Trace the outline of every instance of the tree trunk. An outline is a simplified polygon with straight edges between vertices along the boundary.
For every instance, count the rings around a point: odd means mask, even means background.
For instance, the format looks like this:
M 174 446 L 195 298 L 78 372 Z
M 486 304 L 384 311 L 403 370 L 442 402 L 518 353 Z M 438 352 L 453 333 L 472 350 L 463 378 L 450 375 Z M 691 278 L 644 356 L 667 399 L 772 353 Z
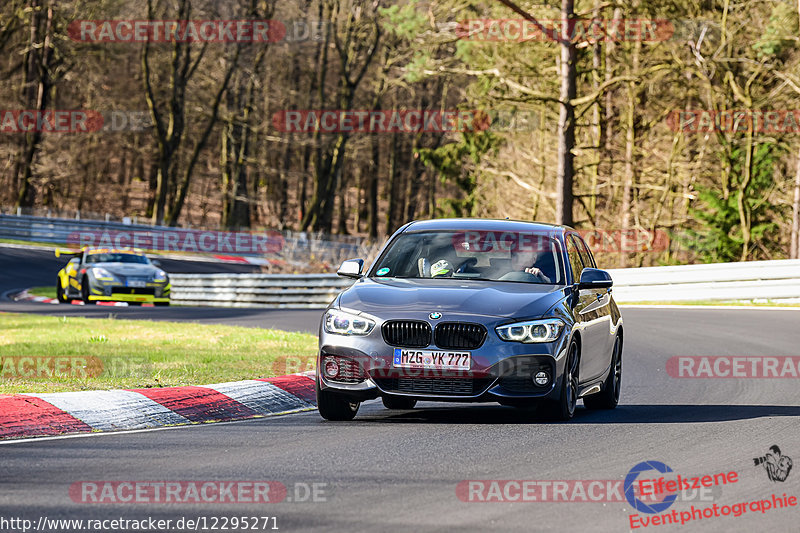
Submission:
M 797 166 L 795 178 L 793 199 L 792 208 L 792 224 L 790 248 L 790 259 L 800 259 L 800 149 L 798 149 Z M 800 0 L 797 3 L 798 17 L 800 23 Z
M 573 202 L 574 157 L 572 150 L 575 144 L 575 114 L 572 102 L 576 95 L 576 48 L 570 37 L 571 33 L 570 28 L 574 21 L 574 0 L 562 0 L 561 16 L 562 20 L 560 75 L 561 80 L 559 112 L 557 181 L 556 223 L 569 226 L 573 224 L 573 216 L 572 212 Z
M 636 108 L 638 104 L 636 83 L 630 81 L 627 85 L 627 94 L 628 98 L 625 122 L 626 137 L 625 152 L 625 166 L 620 213 L 621 229 L 621 239 L 619 257 L 619 266 L 624 267 L 627 262 L 628 255 L 627 251 L 630 247 L 627 241 L 627 230 L 631 228 L 632 211 L 634 204 L 632 196 L 636 181 L 635 149 L 637 137 L 636 126 Z M 639 63 L 640 41 L 637 41 L 634 45 L 630 74 L 635 75 L 638 71 Z
M 790 258 L 795 259 L 800 259 L 800 149 L 798 149 L 797 166 L 794 185 L 794 189 L 792 209 L 792 226 L 791 235 Z
M 378 203 L 379 164 L 380 158 L 380 137 L 376 135 L 372 135 L 371 139 L 372 159 L 369 166 L 369 175 L 368 210 L 368 233 L 370 241 L 374 243 L 377 241 L 379 220 Z
M 740 261 L 746 261 L 749 255 L 752 238 L 751 229 L 751 210 L 749 205 L 746 201 L 746 191 L 752 179 L 752 173 L 753 153 L 754 149 L 753 142 L 753 133 L 751 127 L 745 134 L 745 160 L 742 169 L 742 177 L 738 187 L 737 206 L 740 222 L 740 228 L 742 232 L 742 249 Z M 748 107 L 748 112 L 751 112 Z
M 599 168 L 601 160 L 601 152 L 603 144 L 603 130 L 601 118 L 603 113 L 602 106 L 602 98 L 598 98 L 592 105 L 592 127 L 593 163 L 591 169 L 591 193 L 588 216 L 593 226 L 596 225 L 597 194 L 599 177 Z M 602 65 L 602 46 L 600 41 L 594 44 L 592 51 L 592 87 L 594 91 L 598 91 L 600 86 L 601 71 Z M 595 19 L 600 19 L 600 0 L 595 0 L 594 12 L 593 15 Z
M 322 135 L 319 128 L 314 132 L 313 143 L 315 148 L 314 171 L 315 177 L 313 190 L 310 201 L 300 225 L 303 232 L 310 228 L 317 229 L 324 199 L 327 189 L 327 180 L 329 176 L 327 170 L 322 168 L 324 166 L 325 152 L 322 141 Z M 328 55 L 332 37 L 330 24 L 326 24 L 323 41 L 318 45 L 317 78 L 317 102 L 320 109 L 324 109 L 326 104 L 325 92 L 326 86 L 326 76 L 328 68 Z M 324 7 L 324 1 L 319 2 L 319 20 L 325 20 L 326 13 Z
M 344 182 L 340 188 L 339 201 L 339 210 L 337 220 L 337 229 L 336 233 L 343 235 L 348 235 L 347 222 L 348 217 L 347 194 L 347 188 Z
M 397 201 L 396 187 L 397 177 L 397 166 L 398 139 L 397 133 L 392 133 L 389 158 L 389 178 L 386 189 L 388 198 L 388 206 L 386 216 L 386 234 L 389 235 L 395 230 L 396 226 L 395 219 L 396 221 Z
M 50 63 L 53 52 L 52 42 L 53 28 L 53 9 L 40 0 L 29 0 L 30 26 L 28 48 L 25 59 L 23 93 L 26 109 L 44 112 L 48 105 L 52 83 L 50 72 Z M 35 193 L 32 182 L 33 176 L 33 164 L 41 142 L 42 136 L 40 131 L 32 131 L 25 134 L 22 138 L 16 169 L 16 181 L 19 185 L 17 190 L 16 205 L 20 207 L 33 207 L 35 199 Z M 21 181 L 18 177 L 21 172 Z

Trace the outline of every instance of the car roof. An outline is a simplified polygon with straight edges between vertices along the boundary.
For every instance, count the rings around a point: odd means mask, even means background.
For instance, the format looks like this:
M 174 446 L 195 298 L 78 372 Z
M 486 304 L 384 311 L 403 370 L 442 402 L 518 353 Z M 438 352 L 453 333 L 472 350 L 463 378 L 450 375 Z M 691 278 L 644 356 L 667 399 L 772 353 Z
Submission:
M 537 222 L 501 219 L 457 218 L 446 218 L 444 219 L 423 220 L 411 222 L 405 227 L 404 231 L 422 231 L 429 230 L 433 231 L 460 230 L 495 231 L 522 231 L 560 235 L 567 231 L 572 231 L 571 227 Z

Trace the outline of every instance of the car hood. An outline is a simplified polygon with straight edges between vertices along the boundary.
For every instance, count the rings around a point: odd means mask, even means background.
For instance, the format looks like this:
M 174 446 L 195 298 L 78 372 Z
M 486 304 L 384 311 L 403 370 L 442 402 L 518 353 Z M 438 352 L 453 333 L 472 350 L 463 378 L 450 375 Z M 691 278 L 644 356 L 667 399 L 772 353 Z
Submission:
M 497 317 L 523 318 L 541 316 L 566 295 L 563 286 L 514 282 L 422 279 L 385 279 L 363 278 L 339 296 L 339 306 L 385 318 L 387 311 L 418 312 L 428 314 L 434 311 Z
M 153 265 L 148 264 L 126 263 L 117 263 L 94 263 L 90 266 L 103 268 L 115 275 L 127 277 L 130 276 L 149 276 L 160 270 Z

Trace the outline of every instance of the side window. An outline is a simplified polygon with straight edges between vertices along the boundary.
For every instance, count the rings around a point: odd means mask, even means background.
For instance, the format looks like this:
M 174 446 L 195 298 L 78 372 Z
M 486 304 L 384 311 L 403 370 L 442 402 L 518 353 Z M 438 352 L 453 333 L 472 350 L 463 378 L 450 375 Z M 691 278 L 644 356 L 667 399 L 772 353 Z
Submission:
M 581 260 L 580 255 L 574 241 L 570 236 L 566 240 L 568 257 L 573 274 L 573 282 L 578 282 L 583 268 L 583 264 Z
M 585 267 L 589 267 L 596 268 L 593 257 L 589 251 L 588 247 L 580 236 L 573 235 L 572 239 L 575 239 L 580 256 L 583 261 Z

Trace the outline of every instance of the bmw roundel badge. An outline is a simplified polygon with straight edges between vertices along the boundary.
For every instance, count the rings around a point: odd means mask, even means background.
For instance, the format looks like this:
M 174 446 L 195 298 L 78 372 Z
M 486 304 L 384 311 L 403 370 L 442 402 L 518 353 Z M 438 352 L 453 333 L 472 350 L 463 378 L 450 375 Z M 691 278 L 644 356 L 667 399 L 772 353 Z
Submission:
M 438 312 L 433 312 L 428 316 L 433 320 L 437 320 L 441 318 L 442 316 L 442 314 Z

